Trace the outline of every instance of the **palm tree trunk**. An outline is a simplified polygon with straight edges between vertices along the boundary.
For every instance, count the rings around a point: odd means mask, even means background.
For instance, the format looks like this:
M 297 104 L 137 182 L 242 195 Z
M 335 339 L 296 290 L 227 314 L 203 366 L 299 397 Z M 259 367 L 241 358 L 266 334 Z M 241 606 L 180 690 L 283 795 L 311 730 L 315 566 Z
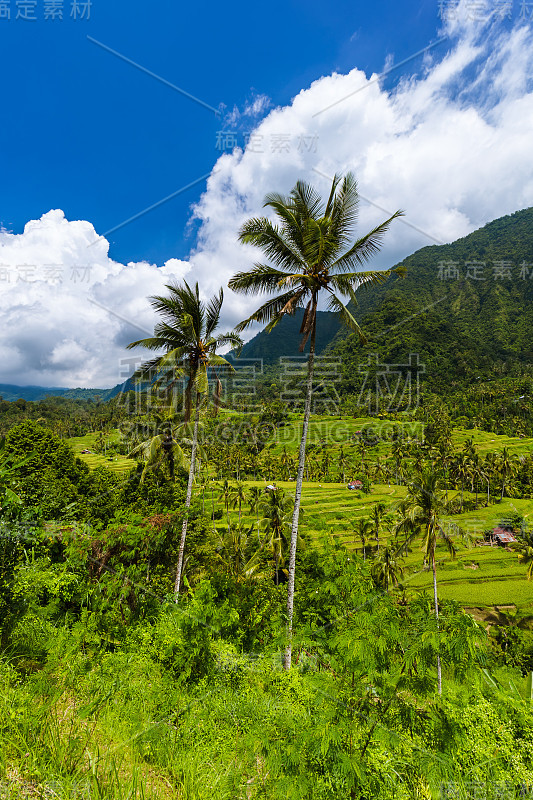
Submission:
M 307 384 L 302 433 L 299 451 L 299 456 L 291 534 L 291 540 L 289 558 L 287 599 L 287 608 L 288 624 L 287 628 L 288 640 L 284 655 L 284 670 L 290 670 L 292 658 L 292 628 L 294 601 L 295 573 L 295 566 L 299 517 L 305 462 L 306 442 L 308 430 L 312 396 L 312 386 L 315 351 L 316 325 L 316 313 L 314 313 L 313 326 L 311 335 L 310 350 L 308 364 Z M 315 307 L 312 312 L 317 312 Z
M 183 521 L 175 583 L 175 602 L 177 602 L 179 597 L 184 556 L 185 545 L 188 522 L 188 515 L 192 497 L 192 492 L 194 477 L 199 425 L 200 405 L 198 393 L 196 399 L 196 407 L 190 465 L 186 498 L 185 505 L 185 515 Z
M 432 556 L 433 582 L 434 594 L 435 617 L 437 622 L 437 629 L 439 624 L 438 622 L 439 618 L 438 600 L 437 593 L 437 578 L 436 567 L 435 552 L 433 549 Z M 442 680 L 441 665 L 440 654 L 438 654 L 437 658 L 438 692 L 440 696 L 442 693 Z

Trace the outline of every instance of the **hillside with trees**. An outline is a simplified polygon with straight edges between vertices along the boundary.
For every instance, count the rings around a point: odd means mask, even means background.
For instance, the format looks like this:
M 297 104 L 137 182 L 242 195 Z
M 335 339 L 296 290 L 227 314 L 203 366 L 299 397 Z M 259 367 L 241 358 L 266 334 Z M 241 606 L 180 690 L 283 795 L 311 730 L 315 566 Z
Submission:
M 533 796 L 533 446 L 529 375 L 468 383 L 475 362 L 474 345 L 489 353 L 482 313 L 471 313 L 479 339 L 457 340 L 469 369 L 450 363 L 453 342 L 470 315 L 461 304 L 466 296 L 486 309 L 498 299 L 494 353 L 509 349 L 504 372 L 518 368 L 523 332 L 519 324 L 505 346 L 503 328 L 513 286 L 454 284 L 450 320 L 449 341 L 428 311 L 409 320 L 413 339 L 390 328 L 403 312 L 441 295 L 425 256 L 416 253 L 406 280 L 373 270 L 369 262 L 399 212 L 355 240 L 357 189 L 353 176 L 336 177 L 326 198 L 301 181 L 287 195 L 266 198 L 279 224 L 265 217 L 246 221 L 239 232 L 241 242 L 263 248 L 266 262 L 233 275 L 229 286 L 241 293 L 267 292 L 233 331 L 221 332 L 224 290 L 204 299 L 199 284 L 171 283 L 150 299 L 157 318 L 153 335 L 128 346 L 144 348 L 146 359 L 123 394 L 105 402 L 64 397 L 0 402 L 0 789 L 6 798 L 94 798 L 98 800 L 415 800 Z M 240 333 L 256 322 L 282 332 L 287 324 L 309 352 L 291 379 L 291 402 L 274 371 L 264 375 L 254 394 L 223 394 L 223 376 L 243 377 L 220 351 L 240 349 Z M 385 356 L 403 361 L 418 341 L 433 373 L 416 397 L 374 382 L 363 396 L 354 376 L 369 351 L 381 341 Z M 317 309 L 325 293 L 336 322 L 353 332 L 336 340 L 347 366 L 334 405 L 317 411 L 325 379 L 316 356 L 324 317 Z M 364 286 L 377 310 L 352 313 L 354 292 Z M 414 297 L 419 263 L 420 297 Z

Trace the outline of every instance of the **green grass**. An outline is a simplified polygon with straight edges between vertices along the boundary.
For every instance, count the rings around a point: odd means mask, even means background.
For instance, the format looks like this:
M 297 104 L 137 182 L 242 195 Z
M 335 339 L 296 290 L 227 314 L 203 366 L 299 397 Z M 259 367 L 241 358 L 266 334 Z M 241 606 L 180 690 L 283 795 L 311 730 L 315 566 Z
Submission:
M 128 473 L 136 463 L 133 460 L 121 455 L 114 454 L 110 457 L 96 454 L 84 454 L 80 451 L 87 449 L 94 450 L 99 434 L 97 433 L 91 433 L 81 437 L 74 437 L 67 440 L 74 450 L 77 456 L 86 463 L 92 469 L 102 466 L 111 471 L 122 475 Z M 108 442 L 111 443 L 118 441 L 119 431 L 112 431 L 108 438 Z

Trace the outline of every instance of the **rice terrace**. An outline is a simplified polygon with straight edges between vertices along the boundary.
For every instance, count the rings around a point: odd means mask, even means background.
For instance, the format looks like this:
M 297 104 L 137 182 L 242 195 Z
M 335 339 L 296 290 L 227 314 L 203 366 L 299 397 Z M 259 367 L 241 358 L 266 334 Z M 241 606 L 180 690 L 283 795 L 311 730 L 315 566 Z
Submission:
M 329 4 L 141 4 L 140 0 L 0 0 L 0 58 L 4 79 L 0 217 L 0 799 L 38 800 L 516 800 L 533 796 L 533 31 L 532 3 L 461 0 L 429 3 Z

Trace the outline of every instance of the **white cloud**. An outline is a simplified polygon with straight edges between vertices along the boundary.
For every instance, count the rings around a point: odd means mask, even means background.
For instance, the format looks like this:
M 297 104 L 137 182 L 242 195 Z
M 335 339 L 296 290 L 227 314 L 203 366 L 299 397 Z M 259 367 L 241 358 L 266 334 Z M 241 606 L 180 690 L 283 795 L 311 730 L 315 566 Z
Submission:
M 397 208 L 405 209 L 406 220 L 425 234 L 396 220 L 374 265 L 387 268 L 417 249 L 435 241 L 450 242 L 499 216 L 533 204 L 533 162 L 531 158 L 533 26 L 518 25 L 512 30 L 467 19 L 464 0 L 458 20 L 448 24 L 448 40 L 418 59 L 420 75 L 402 80 L 394 91 L 385 91 L 375 75 L 367 76 L 360 70 L 325 76 L 300 92 L 287 107 L 273 109 L 257 126 L 247 149 L 222 154 L 193 213 L 200 222 L 198 242 L 187 263 L 172 259 L 159 268 L 144 262 L 122 266 L 109 258 L 107 240 L 98 238 L 90 222 L 68 222 L 61 211 L 52 211 L 27 225 L 21 236 L 0 232 L 0 263 L 11 270 L 12 283 L 0 282 L 0 381 L 24 384 L 103 386 L 118 382 L 118 366 L 127 342 L 144 335 L 126 319 L 150 333 L 155 319 L 145 297 L 160 291 L 171 277 L 198 280 L 207 296 L 220 288 L 236 270 L 248 267 L 254 259 L 254 250 L 237 244 L 237 230 L 247 217 L 260 213 L 265 193 L 275 190 L 286 193 L 300 177 L 327 191 L 327 175 L 354 170 L 361 194 L 360 231 L 364 232 Z M 223 326 L 228 328 L 248 314 L 256 301 L 226 292 Z M 63 283 L 55 283 L 43 271 L 51 264 L 64 265 Z M 36 264 L 37 274 L 25 281 L 12 278 L 26 264 Z M 267 101 L 258 95 L 245 113 L 264 113 Z M 74 280 L 72 268 L 88 265 L 88 271 Z M 111 309 L 120 316 L 114 316 L 99 306 Z
M 402 80 L 394 91 L 385 91 L 375 75 L 367 76 L 357 68 L 345 75 L 333 74 L 318 80 L 295 97 L 289 106 L 272 110 L 256 129 L 254 145 L 222 156 L 194 213 L 201 222 L 198 247 L 191 257 L 205 287 L 211 290 L 254 260 L 254 250 L 236 244 L 237 229 L 248 216 L 260 213 L 264 194 L 273 190 L 288 192 L 299 177 L 314 183 L 324 192 L 329 186 L 323 175 L 355 171 L 361 195 L 360 232 L 367 230 L 399 207 L 406 211 L 405 221 L 395 221 L 374 266 L 390 267 L 424 245 L 453 241 L 495 218 L 533 204 L 533 162 L 530 156 L 533 104 L 531 85 L 533 58 L 533 26 L 517 25 L 512 31 L 498 23 L 485 24 L 469 18 L 469 4 L 463 0 L 457 19 L 447 27 L 448 40 L 418 59 L 421 75 Z M 232 295 L 227 298 L 226 319 L 233 324 L 250 310 L 250 299 Z M 286 137 L 287 150 L 282 149 L 282 137 Z
M 106 387 L 118 383 L 125 368 L 121 361 L 129 356 L 124 349 L 127 342 L 152 333 L 155 318 L 146 297 L 163 290 L 165 283 L 183 278 L 191 271 L 191 264 L 172 259 L 160 268 L 145 262 L 122 265 L 108 257 L 109 243 L 104 239 L 99 239 L 92 225 L 85 221 L 67 221 L 62 211 L 53 210 L 26 225 L 21 235 L 0 231 L 0 346 L 1 382 L 23 385 L 30 384 L 75 387 Z

